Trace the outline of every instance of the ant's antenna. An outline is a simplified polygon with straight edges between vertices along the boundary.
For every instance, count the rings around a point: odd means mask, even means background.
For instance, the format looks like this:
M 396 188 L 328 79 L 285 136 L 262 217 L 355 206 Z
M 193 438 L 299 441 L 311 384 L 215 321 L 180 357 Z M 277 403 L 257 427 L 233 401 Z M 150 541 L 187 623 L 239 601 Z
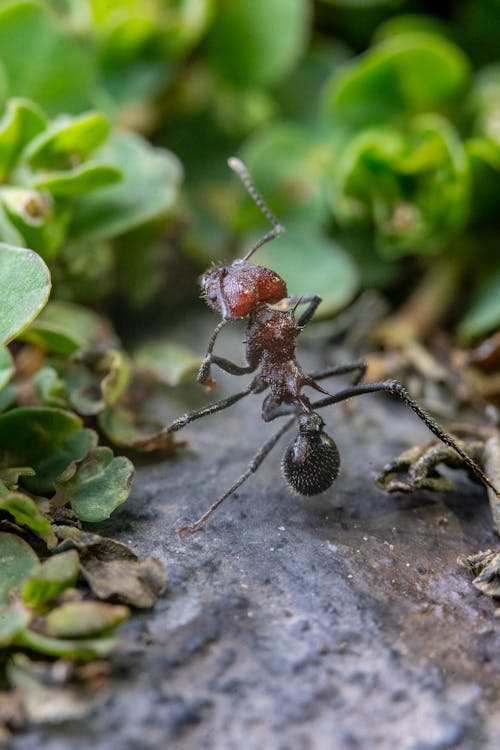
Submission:
M 257 243 L 248 251 L 242 260 L 246 261 L 252 256 L 255 251 L 284 232 L 284 228 L 270 210 L 264 200 L 258 192 L 253 184 L 251 177 L 247 169 L 241 160 L 235 157 L 228 158 L 228 165 L 239 177 L 252 199 L 264 215 L 272 225 L 273 229 L 269 232 Z

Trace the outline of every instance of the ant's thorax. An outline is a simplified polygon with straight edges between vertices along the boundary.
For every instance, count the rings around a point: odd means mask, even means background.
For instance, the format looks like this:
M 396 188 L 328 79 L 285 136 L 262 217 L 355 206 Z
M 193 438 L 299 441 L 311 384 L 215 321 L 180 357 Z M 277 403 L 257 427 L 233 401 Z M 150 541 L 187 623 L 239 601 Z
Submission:
M 309 384 L 309 380 L 304 374 L 295 357 L 296 340 L 301 330 L 296 321 L 292 310 L 285 311 L 274 308 L 262 303 L 252 311 L 247 331 L 246 347 L 247 361 L 255 368 L 259 367 L 259 380 L 270 389 L 273 408 L 285 403 L 296 403 L 299 409 L 303 409 L 304 399 L 300 393 L 304 385 Z

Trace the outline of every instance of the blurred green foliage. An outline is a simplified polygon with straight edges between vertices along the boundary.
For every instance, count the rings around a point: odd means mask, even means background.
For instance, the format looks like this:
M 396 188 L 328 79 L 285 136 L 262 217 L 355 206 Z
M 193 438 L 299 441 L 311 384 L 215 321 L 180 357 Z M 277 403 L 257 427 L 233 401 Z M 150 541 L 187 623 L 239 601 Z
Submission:
M 500 79 L 493 52 L 487 60 L 477 41 L 482 33 L 486 50 L 491 48 L 489 28 L 500 18 L 498 2 L 485 0 L 484 9 L 469 1 L 442 9 L 440 18 L 421 13 L 418 1 L 231 0 L 7 0 L 0 10 L 0 100 L 6 109 L 0 133 L 1 208 L 0 241 L 31 247 L 50 262 L 57 297 L 95 303 L 112 295 L 126 297 L 137 307 L 170 292 L 166 268 L 186 257 L 198 267 L 230 253 L 236 236 L 260 226 L 259 214 L 235 191 L 224 164 L 232 152 L 241 154 L 277 214 L 292 230 L 279 243 L 291 251 L 306 237 L 317 261 L 319 282 L 323 262 L 344 268 L 351 263 L 351 272 L 336 279 L 339 300 L 326 302 L 326 315 L 346 304 L 361 287 L 381 283 L 389 296 L 397 286 L 410 292 L 401 257 L 411 255 L 423 271 L 432 264 L 432 256 L 444 256 L 458 268 L 456 294 L 463 294 L 463 305 L 453 305 L 461 340 L 470 342 L 492 331 L 500 322 L 500 313 L 489 280 L 497 269 L 494 226 L 499 177 L 498 126 Z M 180 195 L 181 163 L 188 177 Z M 153 150 L 138 133 L 165 148 Z
M 193 279 L 209 262 L 230 256 L 265 232 L 262 216 L 227 171 L 227 157 L 235 153 L 244 158 L 258 188 L 288 231 L 255 259 L 285 277 L 291 294 L 320 294 L 325 301 L 318 312 L 329 317 L 348 305 L 363 288 L 378 287 L 395 306 L 419 289 L 420 280 L 445 272 L 446 284 L 432 286 L 447 298 L 427 301 L 439 309 L 463 345 L 474 343 L 500 327 L 500 69 L 495 32 L 500 22 L 499 0 L 467 0 L 442 7 L 440 18 L 424 14 L 429 5 L 410 0 L 5 0 L 0 8 L 0 511 L 9 528 L 0 535 L 0 645 L 74 658 L 90 658 L 107 652 L 115 640 L 107 635 L 128 615 L 124 606 L 74 600 L 77 575 L 83 576 L 99 598 L 119 594 L 126 603 L 150 607 L 165 582 L 151 564 L 146 575 L 131 550 L 80 529 L 81 522 L 102 522 L 128 496 L 133 469 L 131 461 L 98 444 L 100 439 L 129 450 L 175 450 L 175 445 L 149 420 L 145 394 L 180 383 L 197 365 L 196 355 L 169 342 L 149 342 L 132 356 L 125 354 L 102 308 L 129 307 L 129 320 L 143 306 L 160 318 L 164 310 L 188 310 L 193 301 Z M 102 589 L 102 561 L 89 563 L 89 550 L 105 546 L 131 576 L 155 582 L 135 600 L 122 579 Z

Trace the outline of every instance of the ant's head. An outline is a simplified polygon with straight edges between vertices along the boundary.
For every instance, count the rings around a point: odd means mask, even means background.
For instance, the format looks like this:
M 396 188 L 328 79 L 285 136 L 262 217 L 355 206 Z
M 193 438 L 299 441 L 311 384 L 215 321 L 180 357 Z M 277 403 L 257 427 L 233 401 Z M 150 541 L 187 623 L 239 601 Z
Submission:
M 231 265 L 214 267 L 201 276 L 200 281 L 203 296 L 210 307 L 218 312 L 226 319 L 246 318 L 256 307 L 263 303 L 273 304 L 287 297 L 287 288 L 285 283 L 278 274 L 271 270 L 263 267 L 254 265 L 242 259 L 236 259 Z
M 340 464 L 340 456 L 336 445 L 332 438 L 324 431 L 324 422 L 317 413 L 299 415 L 299 433 L 284 453 L 281 466 L 283 475 L 289 486 L 296 493 L 308 496 L 319 494 L 327 490 L 332 484 L 338 475 Z
M 200 279 L 202 294 L 208 305 L 221 314 L 224 320 L 245 318 L 259 305 L 263 303 L 273 304 L 287 297 L 286 284 L 277 273 L 264 267 L 254 265 L 248 262 L 253 253 L 263 245 L 277 237 L 284 230 L 255 189 L 245 165 L 238 158 L 232 157 L 228 160 L 229 167 L 237 173 L 253 200 L 273 226 L 272 230 L 253 246 L 242 259 L 236 259 L 229 265 L 216 266 L 203 274 Z

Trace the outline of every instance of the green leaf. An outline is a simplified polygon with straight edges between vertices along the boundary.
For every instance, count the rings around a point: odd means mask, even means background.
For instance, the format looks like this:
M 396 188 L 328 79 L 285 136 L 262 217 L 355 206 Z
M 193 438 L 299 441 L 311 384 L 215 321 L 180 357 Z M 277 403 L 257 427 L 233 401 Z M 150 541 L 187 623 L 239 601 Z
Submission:
M 42 654 L 64 658 L 83 660 L 90 660 L 105 656 L 116 647 L 118 640 L 113 637 L 104 637 L 89 639 L 62 639 L 46 636 L 27 628 L 18 632 L 14 639 L 14 644 L 19 647 L 26 648 Z
M 411 121 L 406 132 L 390 127 L 365 128 L 346 143 L 340 155 L 333 179 L 332 206 L 339 222 L 346 224 L 362 223 L 375 226 L 377 247 L 385 257 L 392 258 L 410 252 L 425 254 L 438 254 L 464 226 L 468 216 L 470 200 L 470 180 L 468 164 L 463 146 L 458 134 L 448 121 L 437 115 L 422 115 Z
M 65 395 L 64 383 L 54 368 L 50 366 L 44 366 L 33 375 L 32 379 L 40 405 L 60 408 L 65 408 L 68 404 Z
M 33 324 L 23 332 L 22 339 L 38 346 L 44 350 L 65 356 L 73 354 L 80 349 L 85 349 L 108 333 L 107 324 L 101 317 L 91 310 L 77 304 L 56 300 L 52 300 Z
M 0 605 L 0 648 L 4 648 L 10 645 L 17 633 L 24 629 L 29 622 L 30 616 L 27 610 L 16 603 L 9 605 Z
M 19 0 L 2 3 L 0 10 L 0 47 L 10 95 L 30 98 L 53 115 L 63 112 L 78 112 L 89 107 L 93 95 L 95 67 L 95 53 L 89 40 L 65 30 L 44 2 L 33 0 Z
M 75 411 L 84 416 L 90 416 L 99 414 L 108 406 L 113 406 L 126 390 L 130 380 L 130 366 L 128 358 L 122 350 L 110 349 L 105 353 L 91 348 L 74 357 L 73 367 L 67 367 L 63 375 L 65 381 L 67 397 Z
M 96 112 L 92 112 L 73 117 L 62 115 L 53 120 L 46 129 L 30 142 L 23 154 L 23 159 L 34 169 L 56 169 L 60 167 L 71 167 L 76 160 L 82 160 L 86 158 L 99 146 L 105 141 L 109 133 L 109 120 L 103 115 Z
M 497 197 L 500 191 L 500 150 L 495 142 L 485 138 L 473 138 L 465 141 L 464 145 L 468 160 L 471 176 L 471 223 L 488 222 L 496 220 L 498 205 Z
M 15 404 L 17 400 L 17 388 L 14 384 L 9 384 L 0 391 L 0 413 L 8 409 L 12 408 Z
M 18 492 L 8 492 L 4 495 L 0 493 L 0 511 L 8 512 L 16 521 L 18 525 L 24 526 L 46 540 L 50 547 L 55 546 L 56 539 L 51 531 L 51 526 L 48 520 L 40 511 L 35 501 L 26 495 Z
M 51 610 L 46 618 L 46 629 L 47 635 L 58 638 L 86 638 L 108 632 L 115 628 L 128 618 L 129 610 L 126 606 L 109 604 L 91 601 L 83 601 L 81 602 L 69 602 Z
M 209 58 L 219 74 L 228 80 L 242 85 L 256 83 L 263 85 L 275 84 L 288 74 L 303 52 L 309 31 L 309 4 L 303 0 L 233 0 L 219 5 L 218 11 L 209 36 Z
M 79 564 L 78 553 L 73 549 L 59 554 L 55 554 L 42 563 L 35 573 L 25 581 L 22 591 L 22 597 L 25 602 L 35 606 L 55 599 L 62 591 L 75 585 L 78 576 Z
M 20 99 L 12 99 L 7 102 L 7 107 L 0 123 L 0 180 L 4 182 L 15 166 L 22 151 L 30 140 L 43 131 L 46 125 L 47 119 L 43 112 L 32 101 Z
M 370 49 L 367 53 L 346 64 L 327 86 L 324 101 L 326 111 L 335 122 L 340 120 L 355 128 L 410 116 L 414 114 L 435 111 L 439 112 L 460 97 L 469 79 L 470 68 L 469 63 L 463 52 L 451 42 L 437 34 L 415 31 L 391 37 Z
M 13 375 L 15 370 L 12 358 L 9 351 L 4 347 L 0 345 L 0 389 L 4 388 L 4 387 L 9 381 Z
M 128 358 L 123 351 L 116 349 L 110 349 L 100 361 L 99 366 L 107 372 L 102 381 L 101 388 L 106 407 L 115 405 L 119 398 L 126 390 L 130 381 L 130 366 Z
M 0 467 L 0 482 L 4 484 L 9 490 L 17 490 L 21 476 L 34 476 L 35 472 L 31 467 Z
M 42 259 L 32 250 L 14 247 L 0 243 L 0 343 L 7 343 L 12 339 L 32 321 L 47 302 L 51 285 L 49 271 Z
M 13 465 L 29 465 L 37 472 L 35 477 L 23 477 L 22 484 L 32 492 L 43 495 L 53 491 L 55 479 L 65 471 L 72 462 L 82 460 L 96 444 L 97 436 L 93 431 L 82 427 L 81 420 L 73 414 L 59 409 L 44 407 L 29 407 L 14 409 L 0 415 L 0 449 L 8 454 Z
M 467 112 L 472 121 L 473 135 L 477 137 L 484 137 L 497 146 L 497 154 L 500 143 L 500 131 L 498 119 L 499 115 L 500 77 L 500 67 L 499 63 L 493 63 L 480 70 L 475 77 L 467 102 Z
M 70 228 L 72 239 L 85 238 L 87 242 L 112 238 L 154 219 L 168 211 L 172 206 L 177 196 L 179 184 L 182 174 L 181 166 L 175 156 L 166 150 L 154 148 L 138 135 L 114 131 L 104 146 L 94 154 L 101 162 L 119 169 L 123 174 L 123 180 L 119 184 L 101 189 L 98 193 L 82 196 L 76 201 L 73 220 Z
M 318 295 L 322 297 L 322 303 L 318 310 L 317 317 L 327 317 L 337 312 L 350 302 L 358 288 L 358 272 L 350 257 L 338 244 L 319 233 L 316 228 L 305 225 L 288 225 L 284 235 L 272 244 L 272 248 L 268 246 L 261 249 L 255 262 L 276 271 L 286 281 L 289 295 Z
M 134 472 L 134 467 L 130 460 L 125 457 L 114 457 L 111 448 L 101 447 L 93 450 L 69 475 L 63 476 L 56 482 L 56 495 L 53 501 L 57 504 L 64 505 L 70 503 L 73 510 L 80 520 L 94 523 L 107 519 L 116 508 L 125 501 L 130 493 L 130 488 Z
M 490 276 L 485 277 L 477 289 L 474 296 L 473 301 L 468 311 L 459 324 L 458 332 L 459 336 L 464 342 L 469 343 L 480 337 L 496 330 L 500 327 L 500 268 Z
M 362 10 L 378 6 L 391 5 L 397 4 L 392 0 L 324 0 L 325 2 L 341 8 L 356 9 Z
M 46 177 L 36 177 L 33 181 L 33 187 L 40 190 L 44 189 L 49 191 L 54 196 L 72 196 L 85 194 L 89 192 L 122 181 L 122 172 L 116 168 L 100 164 L 88 163 L 70 170 L 49 173 Z
M 39 565 L 39 561 L 37 556 L 30 546 L 19 537 L 13 534 L 0 532 L 0 569 L 2 572 L 0 578 L 0 604 L 4 604 L 8 603 L 11 593 L 20 589 L 25 579 L 37 569 Z
M 134 361 L 137 367 L 150 373 L 155 379 L 169 386 L 173 386 L 183 382 L 192 380 L 192 376 L 198 370 L 201 363 L 201 358 L 188 349 L 175 343 L 162 340 L 150 342 L 142 346 L 135 352 Z
M 150 420 L 143 420 L 130 410 L 116 407 L 106 409 L 98 414 L 98 422 L 100 428 L 106 436 L 114 445 L 135 450 L 141 452 L 147 452 L 160 451 L 168 455 L 174 454 L 184 443 L 178 442 L 172 434 L 165 431 L 162 425 L 152 424 Z

